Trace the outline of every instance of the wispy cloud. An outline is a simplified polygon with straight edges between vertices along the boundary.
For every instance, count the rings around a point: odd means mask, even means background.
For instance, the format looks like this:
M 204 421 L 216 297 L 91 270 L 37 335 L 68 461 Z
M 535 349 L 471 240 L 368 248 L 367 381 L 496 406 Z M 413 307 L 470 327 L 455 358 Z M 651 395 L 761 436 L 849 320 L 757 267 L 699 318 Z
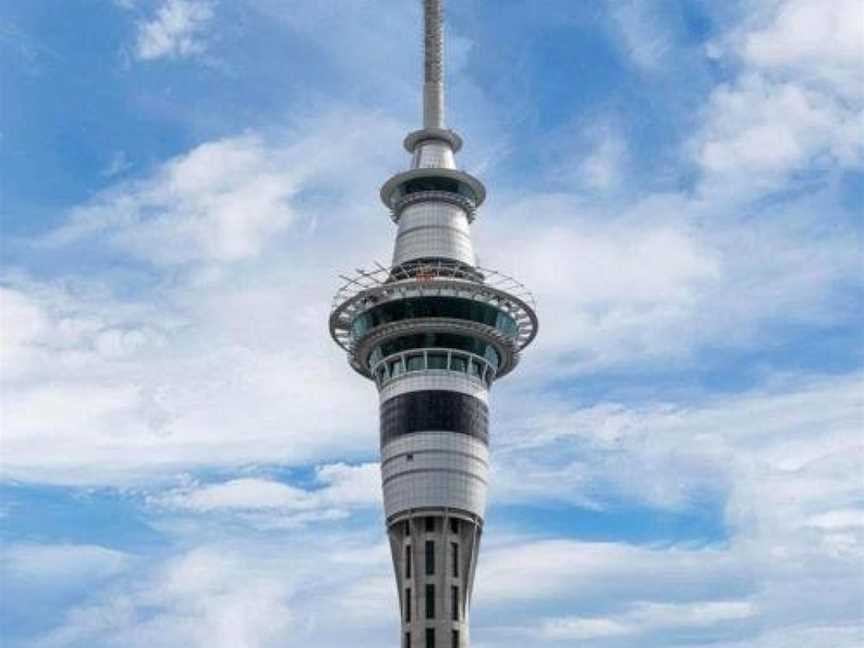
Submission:
M 203 54 L 206 50 L 206 29 L 214 15 L 211 3 L 205 0 L 166 0 L 157 10 L 152 18 L 139 24 L 135 49 L 136 56 L 142 60 L 153 60 L 161 58 L 175 58 L 192 57 Z
M 375 506 L 381 502 L 380 471 L 377 462 L 354 466 L 343 464 L 333 464 L 317 467 L 315 474 L 315 489 L 300 488 L 270 478 L 248 477 L 235 479 L 224 482 L 186 486 L 163 493 L 151 498 L 149 503 L 170 509 L 204 513 L 235 512 L 239 513 L 260 512 L 272 512 L 278 514 L 299 514 L 298 521 L 341 516 L 346 509 Z
M 740 622 L 752 618 L 756 613 L 754 606 L 746 601 L 712 601 L 699 603 L 673 604 L 641 603 L 633 606 L 616 617 L 580 618 L 569 617 L 546 620 L 541 627 L 541 635 L 556 640 L 588 640 L 600 638 L 639 634 L 664 629 L 674 629 L 695 628 L 724 623 Z
M 864 10 L 855 0 L 843 0 L 826 5 L 818 0 L 784 0 L 766 5 L 754 4 L 746 20 L 707 46 L 708 55 L 736 69 L 735 78 L 714 88 L 707 104 L 705 126 L 692 143 L 697 160 L 705 172 L 706 190 L 728 197 L 731 192 L 756 193 L 782 189 L 790 174 L 839 168 L 860 168 L 864 161 L 864 153 L 859 132 L 864 109 L 864 74 L 859 63 L 864 51 L 861 28 Z

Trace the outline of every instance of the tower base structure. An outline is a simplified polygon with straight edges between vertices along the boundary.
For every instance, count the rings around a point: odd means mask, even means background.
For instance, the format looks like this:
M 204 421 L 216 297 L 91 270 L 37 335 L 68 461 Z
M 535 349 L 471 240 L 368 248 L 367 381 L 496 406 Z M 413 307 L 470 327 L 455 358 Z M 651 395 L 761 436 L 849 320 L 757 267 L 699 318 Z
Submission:
M 470 644 L 468 619 L 470 602 L 482 531 L 482 520 L 466 512 L 444 509 L 420 509 L 401 514 L 387 524 L 400 602 L 402 642 L 403 648 L 467 648 Z

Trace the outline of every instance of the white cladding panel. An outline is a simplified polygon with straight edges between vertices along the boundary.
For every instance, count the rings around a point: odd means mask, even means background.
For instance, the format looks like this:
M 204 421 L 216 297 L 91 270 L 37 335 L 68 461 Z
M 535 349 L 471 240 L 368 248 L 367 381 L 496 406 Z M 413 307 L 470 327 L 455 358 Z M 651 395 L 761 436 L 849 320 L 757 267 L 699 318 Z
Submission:
M 413 391 L 436 390 L 445 390 L 459 392 L 477 398 L 488 405 L 488 389 L 485 383 L 479 379 L 468 374 L 441 370 L 428 370 L 420 372 L 409 372 L 387 383 L 380 391 L 380 403 L 396 396 Z
M 388 517 L 406 510 L 431 507 L 461 509 L 483 517 L 485 513 L 489 473 L 489 451 L 484 443 L 468 435 L 450 432 L 422 432 L 406 435 L 390 442 L 382 450 L 382 474 L 385 512 Z
M 469 265 L 475 265 L 475 259 L 467 215 L 463 208 L 447 202 L 427 201 L 407 206 L 401 213 L 394 252 L 393 265 L 398 265 L 414 259 L 427 258 L 444 258 L 456 260 Z
M 427 140 L 419 144 L 414 152 L 412 168 L 440 168 L 455 169 L 455 161 L 452 149 L 449 143 L 438 140 Z

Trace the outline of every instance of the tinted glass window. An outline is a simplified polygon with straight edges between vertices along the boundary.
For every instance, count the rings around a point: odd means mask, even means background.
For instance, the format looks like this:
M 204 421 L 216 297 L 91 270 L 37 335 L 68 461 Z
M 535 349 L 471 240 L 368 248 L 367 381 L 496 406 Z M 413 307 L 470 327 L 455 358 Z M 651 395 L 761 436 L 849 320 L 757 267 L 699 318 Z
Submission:
M 451 572 L 453 577 L 459 577 L 459 545 L 456 543 L 451 543 L 452 570 Z
M 405 594 L 405 616 L 406 622 L 411 622 L 411 589 L 406 587 Z
M 459 193 L 459 183 L 455 180 L 450 178 L 436 177 L 427 177 L 425 178 L 417 178 L 406 182 L 403 186 L 403 193 L 407 195 L 409 194 L 428 191 L 445 191 L 455 193 Z
M 425 571 L 426 575 L 434 575 L 435 571 L 435 545 L 434 541 L 426 541 L 425 546 Z
M 380 409 L 380 428 L 382 445 L 402 435 L 427 430 L 456 432 L 470 435 L 488 444 L 488 406 L 479 399 L 462 393 L 443 390 L 427 390 L 411 392 L 393 397 L 382 403 Z
M 459 621 L 459 590 L 458 586 L 451 586 L 451 614 L 452 620 Z
M 404 570 L 406 578 L 410 579 L 412 575 L 412 547 L 410 544 L 405 546 L 405 566 Z
M 428 348 L 445 348 L 466 351 L 485 358 L 496 370 L 499 365 L 499 357 L 493 346 L 472 337 L 446 333 L 422 333 L 396 338 L 388 341 L 377 347 L 370 357 L 370 363 L 372 364 L 384 357 L 397 353 L 409 350 Z
M 434 584 L 427 584 L 425 587 L 425 610 L 427 619 L 433 619 L 435 616 L 435 588 Z
M 422 371 L 424 368 L 424 360 L 422 355 L 415 355 L 413 356 L 409 356 L 407 360 L 407 371 Z
M 451 370 L 459 372 L 467 372 L 467 366 L 468 362 L 466 357 L 462 356 L 454 355 L 451 358 Z
M 428 364 L 428 369 L 447 369 L 447 354 L 431 352 L 427 354 Z
M 376 306 L 357 317 L 352 324 L 353 335 L 358 338 L 377 326 L 391 322 L 414 318 L 429 317 L 445 317 L 473 321 L 494 327 L 506 335 L 515 336 L 519 330 L 515 320 L 508 314 L 489 304 L 479 302 L 474 300 L 454 297 L 419 297 L 391 301 Z

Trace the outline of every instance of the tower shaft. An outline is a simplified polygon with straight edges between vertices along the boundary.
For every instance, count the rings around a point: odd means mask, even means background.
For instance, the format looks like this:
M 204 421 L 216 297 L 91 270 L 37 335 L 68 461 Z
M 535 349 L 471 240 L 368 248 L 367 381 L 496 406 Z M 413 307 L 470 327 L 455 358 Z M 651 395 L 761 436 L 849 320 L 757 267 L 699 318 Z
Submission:
M 370 272 L 362 271 L 337 293 L 330 319 L 331 335 L 348 352 L 350 365 L 360 374 L 375 381 L 379 393 L 381 471 L 387 529 L 400 603 L 401 645 L 405 648 L 469 648 L 469 611 L 484 522 L 489 478 L 489 394 L 492 383 L 515 368 L 520 352 L 533 338 L 538 327 L 530 296 L 514 279 L 476 266 L 470 227 L 486 194 L 482 182 L 456 167 L 455 154 L 461 149 L 462 139 L 444 126 L 443 0 L 424 0 L 425 49 L 422 129 L 409 134 L 403 144 L 412 156 L 411 168 L 390 178 L 381 189 L 381 197 L 398 227 L 391 266 Z

